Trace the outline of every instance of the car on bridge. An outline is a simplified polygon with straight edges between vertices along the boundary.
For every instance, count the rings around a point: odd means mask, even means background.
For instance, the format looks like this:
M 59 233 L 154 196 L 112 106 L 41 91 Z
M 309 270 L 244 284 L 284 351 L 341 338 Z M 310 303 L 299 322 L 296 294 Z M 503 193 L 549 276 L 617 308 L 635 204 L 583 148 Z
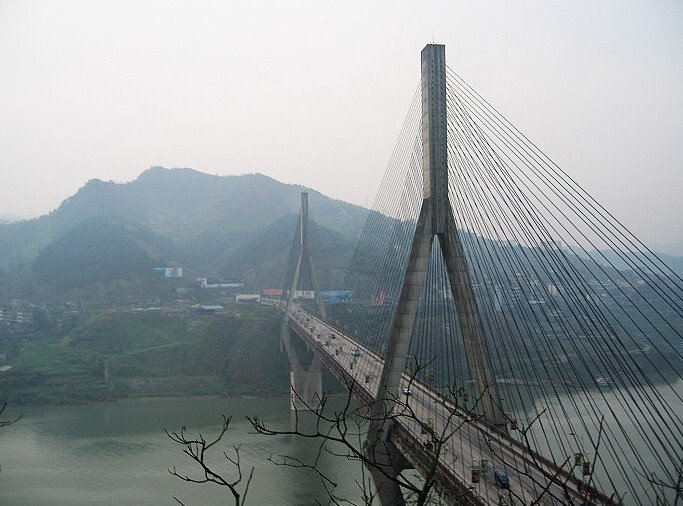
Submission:
M 355 357 L 359 357 L 361 354 L 361 350 L 358 348 L 356 348 L 352 351 L 352 355 Z
M 506 472 L 497 470 L 494 473 L 494 482 L 499 488 L 504 489 L 509 489 L 510 487 L 509 478 Z
M 428 418 L 426 425 L 423 425 L 421 429 L 421 433 L 424 434 L 428 434 L 428 433 L 432 434 L 434 431 L 434 421 L 432 418 Z
M 473 462 L 472 466 L 471 475 L 471 479 L 472 483 L 479 483 L 480 481 L 480 468 L 478 463 L 474 462 Z
M 403 393 L 405 396 L 409 396 L 413 393 L 412 392 L 409 388 L 405 387 L 403 389 Z

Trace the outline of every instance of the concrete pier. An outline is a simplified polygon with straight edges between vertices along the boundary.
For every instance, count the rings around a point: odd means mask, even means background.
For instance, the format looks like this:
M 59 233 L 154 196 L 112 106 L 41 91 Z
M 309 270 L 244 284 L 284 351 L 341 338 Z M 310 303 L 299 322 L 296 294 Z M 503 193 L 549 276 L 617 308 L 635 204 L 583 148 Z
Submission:
M 318 406 L 322 397 L 322 377 L 319 365 L 316 370 L 307 371 L 300 368 L 290 371 L 290 406 L 291 410 L 315 410 Z

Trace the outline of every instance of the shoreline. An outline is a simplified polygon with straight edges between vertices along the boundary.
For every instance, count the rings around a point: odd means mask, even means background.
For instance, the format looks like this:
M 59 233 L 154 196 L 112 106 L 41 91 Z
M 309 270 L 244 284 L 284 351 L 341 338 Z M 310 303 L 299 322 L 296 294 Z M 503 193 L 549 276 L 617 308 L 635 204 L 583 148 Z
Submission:
M 226 393 L 220 394 L 212 393 L 200 394 L 185 394 L 169 393 L 168 395 L 162 394 L 136 396 L 134 395 L 107 398 L 107 397 L 88 399 L 71 399 L 57 400 L 41 402 L 37 400 L 18 403 L 14 401 L 7 400 L 7 408 L 21 408 L 25 407 L 29 408 L 46 407 L 73 406 L 80 406 L 98 403 L 129 403 L 169 399 L 228 399 L 232 398 L 249 399 L 262 399 L 286 397 L 287 393 L 238 393 L 230 394 Z

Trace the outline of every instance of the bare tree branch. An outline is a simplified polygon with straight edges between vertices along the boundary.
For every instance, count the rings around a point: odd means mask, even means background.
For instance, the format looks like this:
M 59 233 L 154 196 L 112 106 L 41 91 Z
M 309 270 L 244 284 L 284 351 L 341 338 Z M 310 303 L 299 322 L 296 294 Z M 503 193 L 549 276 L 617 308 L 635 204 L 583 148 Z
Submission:
M 379 475 L 398 485 L 408 503 L 420 506 L 442 502 L 439 478 L 448 470 L 444 461 L 449 457 L 449 446 L 467 424 L 486 424 L 486 419 L 478 411 L 488 388 L 478 394 L 469 405 L 461 406 L 458 399 L 467 395 L 463 386 L 448 385 L 447 394 L 431 393 L 435 402 L 440 402 L 443 408 L 436 422 L 415 411 L 408 394 L 402 396 L 397 392 L 386 392 L 382 401 L 368 400 L 367 392 L 352 375 L 343 378 L 347 393 L 341 407 L 332 408 L 329 395 L 324 393 L 311 404 L 295 391 L 293 428 L 281 429 L 272 427 L 257 415 L 246 417 L 254 433 L 266 436 L 289 436 L 319 442 L 315 456 L 308 460 L 280 453 L 267 459 L 275 465 L 304 470 L 313 473 L 327 494 L 329 504 L 348 505 L 355 503 L 339 494 L 339 483 L 324 471 L 320 461 L 328 456 L 359 463 L 361 479 L 355 481 L 360 491 L 360 504 L 371 505 L 376 499 L 373 476 Z M 577 496 L 576 485 L 582 493 L 584 501 L 590 502 L 592 475 L 585 484 L 576 481 L 571 466 L 571 455 L 562 463 L 555 463 L 550 471 L 534 474 L 529 470 L 524 456 L 524 469 L 520 469 L 503 451 L 503 446 L 493 446 L 490 438 L 485 439 L 492 456 L 534 483 L 534 502 L 510 489 L 505 490 L 512 502 L 522 504 L 540 504 L 549 499 L 554 503 L 573 504 Z M 225 416 L 223 428 L 216 440 L 208 442 L 200 434 L 197 439 L 187 439 L 184 426 L 179 433 L 167 433 L 171 439 L 185 446 L 183 451 L 202 466 L 203 475 L 198 478 L 180 474 L 174 468 L 170 473 L 181 479 L 196 483 L 212 482 L 228 487 L 239 502 L 235 487 L 243 480 L 239 446 L 233 446 L 233 453 L 223 455 L 237 470 L 237 478 L 229 482 L 207 466 L 203 459 L 204 453 L 221 439 L 227 430 L 230 419 Z M 533 450 L 530 439 L 530 430 L 546 414 L 544 409 L 524 427 L 517 427 L 525 444 L 510 440 L 529 456 L 529 462 L 541 470 L 550 465 Z M 402 450 L 396 451 L 394 437 L 404 437 L 405 427 L 416 427 L 418 432 L 412 432 L 410 445 L 419 444 L 416 462 L 413 454 L 413 462 L 418 468 L 412 473 L 394 471 L 406 468 Z M 408 393 L 413 386 L 419 392 L 426 387 L 415 378 L 425 367 L 416 362 L 404 380 Z M 378 423 L 386 428 L 387 437 L 370 441 L 367 436 L 370 425 Z M 593 470 L 596 463 L 604 425 L 602 420 L 594 449 Z M 451 490 L 449 498 L 457 503 L 472 493 L 464 487 L 455 499 Z M 246 483 L 245 497 L 253 474 L 253 467 Z M 459 458 L 453 449 L 453 462 Z M 304 406 L 307 411 L 303 412 L 298 406 Z M 507 422 L 513 420 L 506 414 Z
M 232 445 L 234 457 L 229 455 L 223 450 L 223 455 L 232 465 L 238 475 L 232 479 L 227 479 L 210 467 L 206 461 L 206 452 L 222 440 L 229 427 L 231 418 L 223 415 L 223 423 L 218 436 L 211 441 L 206 440 L 201 433 L 195 438 L 190 438 L 186 435 L 187 429 L 183 426 L 179 432 L 171 432 L 167 429 L 163 429 L 169 438 L 183 447 L 183 453 L 199 465 L 202 473 L 201 477 L 193 477 L 189 475 L 179 473 L 175 467 L 169 470 L 170 474 L 184 481 L 194 483 L 213 483 L 228 488 L 235 501 L 235 506 L 242 506 L 246 499 L 253 476 L 254 468 L 250 468 L 242 491 L 239 486 L 244 479 L 241 461 L 241 454 L 239 445 Z M 183 504 L 180 500 L 174 497 L 177 502 Z
M 15 423 L 20 419 L 21 419 L 23 415 L 18 415 L 15 419 L 11 420 L 0 420 L 0 428 L 5 427 L 11 425 Z M 0 416 L 3 416 L 2 415 L 5 410 L 7 406 L 7 402 L 5 400 L 0 408 Z

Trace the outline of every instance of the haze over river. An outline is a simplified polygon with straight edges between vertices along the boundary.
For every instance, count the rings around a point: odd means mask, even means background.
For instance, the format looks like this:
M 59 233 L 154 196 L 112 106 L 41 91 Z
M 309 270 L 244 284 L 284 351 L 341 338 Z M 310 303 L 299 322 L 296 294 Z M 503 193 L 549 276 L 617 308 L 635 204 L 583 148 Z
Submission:
M 229 450 L 232 444 L 240 444 L 245 468 L 256 467 L 247 503 L 261 505 L 305 505 L 315 503 L 315 498 L 326 504 L 327 496 L 317 478 L 304 470 L 278 466 L 268 461 L 268 457 L 285 454 L 308 461 L 314 457 L 318 446 L 314 441 L 285 436 L 269 437 L 253 434 L 245 416 L 257 414 L 273 428 L 286 429 L 292 427 L 294 422 L 287 398 L 208 398 L 156 398 L 84 405 L 11 408 L 4 418 L 23 413 L 23 419 L 0 432 L 0 505 L 23 506 L 87 505 L 152 505 L 175 504 L 174 495 L 189 506 L 233 503 L 226 489 L 212 484 L 199 485 L 182 482 L 166 471 L 176 465 L 180 472 L 196 473 L 197 468 L 165 434 L 163 429 L 179 430 L 185 424 L 191 437 L 200 430 L 208 439 L 219 431 L 222 413 L 233 416 L 231 425 L 214 457 L 229 477 L 234 469 L 222 461 L 221 449 Z M 339 484 L 336 491 L 339 496 L 357 500 L 360 494 L 356 482 L 361 477 L 359 465 L 337 457 L 323 456 L 320 465 L 322 471 Z M 672 402 L 677 395 L 683 395 L 683 382 L 677 382 L 673 388 L 658 386 L 665 402 Z M 614 396 L 623 395 L 619 391 L 606 389 L 596 393 L 596 401 L 603 410 L 607 400 L 615 407 Z M 626 412 L 622 409 L 614 413 L 631 436 L 636 430 L 627 420 Z M 345 396 L 339 394 L 332 398 L 340 410 Z M 633 448 L 650 461 L 643 447 Z M 625 503 L 632 504 L 634 499 L 627 494 Z M 568 399 L 553 402 L 557 406 Z M 651 498 L 642 498 L 646 504 Z
M 20 412 L 24 415 L 19 422 L 0 431 L 0 505 L 22 506 L 89 505 L 152 505 L 175 504 L 174 495 L 189 506 L 234 503 L 227 489 L 211 484 L 199 485 L 183 482 L 168 473 L 168 469 L 177 466 L 179 471 L 196 472 L 197 468 L 164 433 L 164 427 L 175 430 L 187 425 L 189 436 L 201 432 L 208 439 L 219 431 L 222 413 L 233 416 L 230 427 L 214 456 L 229 477 L 233 470 L 227 462 L 223 466 L 221 449 L 229 450 L 233 443 L 240 444 L 245 467 L 256 466 L 247 503 L 258 505 L 284 505 L 311 504 L 317 498 L 323 501 L 327 496 L 315 477 L 305 471 L 276 466 L 266 460 L 270 455 L 286 454 L 304 459 L 314 456 L 317 448 L 314 442 L 290 437 L 269 437 L 253 434 L 245 416 L 257 414 L 273 427 L 288 428 L 293 422 L 287 397 L 262 399 L 228 398 L 157 398 L 73 406 L 55 406 L 11 409 L 8 417 Z M 347 496 L 358 497 L 355 479 L 359 474 L 358 464 L 329 456 L 321 460 L 322 470 L 340 483 L 338 490 Z

